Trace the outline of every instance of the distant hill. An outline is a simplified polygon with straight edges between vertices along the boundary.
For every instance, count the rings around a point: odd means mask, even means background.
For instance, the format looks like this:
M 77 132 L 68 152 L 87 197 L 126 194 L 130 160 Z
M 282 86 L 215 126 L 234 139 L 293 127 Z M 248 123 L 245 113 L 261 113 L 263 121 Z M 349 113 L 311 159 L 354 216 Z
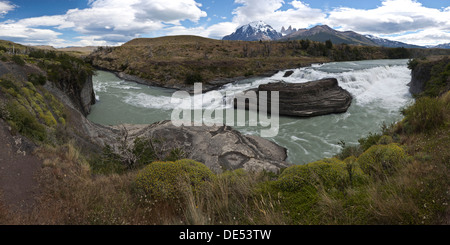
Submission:
M 52 46 L 46 45 L 38 45 L 36 46 L 32 46 L 30 47 L 40 49 L 47 50 L 58 50 Z
M 367 39 L 368 38 L 374 42 L 379 46 L 393 48 L 401 47 L 408 48 L 427 48 L 423 46 L 414 45 L 396 41 L 394 41 L 378 37 L 371 35 L 366 35 Z
M 202 37 L 198 36 L 186 35 L 178 35 L 174 36 L 166 36 L 154 38 L 137 38 L 129 41 L 122 45 L 123 46 L 140 46 L 157 45 L 168 46 L 172 45 L 193 44 L 215 43 L 213 44 L 220 43 L 220 41 L 219 40 Z
M 66 52 L 80 57 L 82 56 L 86 56 L 90 54 L 98 48 L 99 47 L 94 46 L 78 47 L 55 48 L 53 46 L 45 45 L 39 45 L 35 46 L 31 46 L 29 47 L 43 50 L 58 51 Z
M 431 47 L 432 48 L 446 49 L 450 49 L 450 43 L 445 43 L 447 44 L 442 44 Z
M 281 38 L 282 34 L 278 32 L 269 25 L 262 21 L 256 21 L 240 27 L 235 32 L 230 35 L 224 37 L 223 40 L 232 40 L 253 41 L 260 41 L 277 40 Z

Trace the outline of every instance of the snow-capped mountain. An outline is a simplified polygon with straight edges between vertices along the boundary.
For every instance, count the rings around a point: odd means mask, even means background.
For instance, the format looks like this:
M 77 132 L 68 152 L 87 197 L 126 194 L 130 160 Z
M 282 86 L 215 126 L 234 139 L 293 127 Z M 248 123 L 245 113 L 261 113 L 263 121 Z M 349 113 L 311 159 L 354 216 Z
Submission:
M 450 49 L 450 43 L 445 43 L 447 44 L 442 44 L 431 47 L 432 48 L 446 49 Z
M 264 40 L 262 41 L 272 40 L 276 40 L 282 37 L 282 34 L 279 33 L 269 25 L 262 21 L 256 21 L 240 27 L 232 34 L 224 37 L 223 40 L 232 40 L 253 41 L 257 41 Z
M 396 41 L 394 41 L 378 37 L 371 35 L 365 35 L 365 36 L 378 45 L 383 47 L 396 48 L 400 47 L 409 48 L 425 48 L 425 47 L 414 45 Z

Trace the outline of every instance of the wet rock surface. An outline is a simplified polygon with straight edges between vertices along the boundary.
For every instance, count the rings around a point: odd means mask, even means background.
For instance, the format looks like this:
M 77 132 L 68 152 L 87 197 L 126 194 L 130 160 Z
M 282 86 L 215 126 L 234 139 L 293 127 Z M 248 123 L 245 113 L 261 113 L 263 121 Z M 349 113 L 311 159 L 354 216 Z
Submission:
M 250 90 L 246 92 L 255 91 L 259 101 L 268 105 L 267 107 L 270 113 L 271 103 L 271 92 L 279 92 L 279 114 L 284 116 L 303 117 L 310 117 L 338 113 L 343 113 L 347 111 L 352 102 L 352 95 L 347 91 L 340 87 L 337 80 L 334 78 L 328 78 L 320 80 L 303 83 L 293 83 L 279 82 L 260 85 L 258 89 Z M 253 107 L 254 106 L 254 101 L 246 100 L 245 110 Z M 259 95 L 262 92 L 267 92 L 267 100 L 259 100 L 261 99 Z M 240 100 L 242 95 L 237 97 L 235 101 Z M 234 107 L 237 107 L 236 102 Z

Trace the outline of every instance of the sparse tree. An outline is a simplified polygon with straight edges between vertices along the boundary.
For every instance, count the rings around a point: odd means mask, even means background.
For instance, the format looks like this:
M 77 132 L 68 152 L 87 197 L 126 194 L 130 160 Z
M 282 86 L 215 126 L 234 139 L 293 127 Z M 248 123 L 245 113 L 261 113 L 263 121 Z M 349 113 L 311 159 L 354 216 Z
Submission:
M 325 44 L 326 44 L 327 49 L 332 49 L 333 48 L 333 44 L 331 40 L 327 40 Z

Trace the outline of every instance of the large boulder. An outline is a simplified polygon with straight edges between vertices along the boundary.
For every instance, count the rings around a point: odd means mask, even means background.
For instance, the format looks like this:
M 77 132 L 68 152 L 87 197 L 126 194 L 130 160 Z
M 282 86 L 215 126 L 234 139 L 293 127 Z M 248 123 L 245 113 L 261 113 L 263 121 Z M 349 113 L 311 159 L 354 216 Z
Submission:
M 343 113 L 347 111 L 352 102 L 352 95 L 347 91 L 340 87 L 337 80 L 334 78 L 328 78 L 320 80 L 303 83 L 292 83 L 280 82 L 261 85 L 256 89 L 247 91 L 255 91 L 260 102 L 259 93 L 265 91 L 267 92 L 267 101 L 262 100 L 263 103 L 267 103 L 269 112 L 271 107 L 271 92 L 279 91 L 279 115 L 299 117 L 310 117 L 338 113 Z M 246 99 L 246 109 L 251 108 L 252 101 Z M 241 95 L 236 97 L 235 102 L 241 97 L 246 95 Z M 235 103 L 235 107 L 237 107 L 237 103 Z
M 233 170 L 243 168 L 250 171 L 262 171 L 279 172 L 280 169 L 291 165 L 286 162 L 288 150 L 270 141 L 260 137 L 243 135 L 239 132 L 227 126 L 218 127 L 200 126 L 188 126 L 176 127 L 169 121 L 164 121 L 150 125 L 121 125 L 128 130 L 130 141 L 137 137 L 148 139 L 156 139 L 163 143 L 163 148 L 167 150 L 177 148 L 183 150 L 186 158 L 192 159 L 203 163 L 213 171 L 219 173 L 228 170 Z M 117 130 L 122 127 L 116 127 Z

